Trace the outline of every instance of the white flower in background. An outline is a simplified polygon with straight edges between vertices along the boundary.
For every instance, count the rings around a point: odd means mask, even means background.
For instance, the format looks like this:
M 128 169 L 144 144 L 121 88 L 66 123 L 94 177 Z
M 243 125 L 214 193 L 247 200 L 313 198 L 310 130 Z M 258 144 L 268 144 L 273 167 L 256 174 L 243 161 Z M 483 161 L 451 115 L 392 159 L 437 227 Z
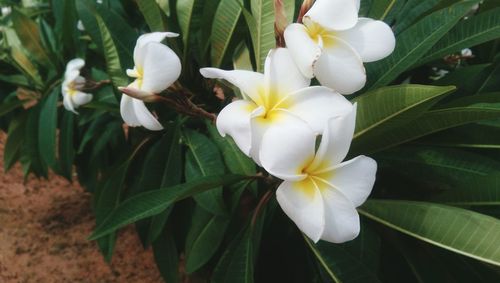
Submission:
M 473 54 L 471 49 L 467 48 L 463 49 L 461 51 L 461 56 L 464 57 L 473 57 Z
M 80 69 L 85 65 L 85 61 L 79 58 L 75 58 L 67 63 L 63 82 L 61 87 L 62 91 L 63 99 L 63 104 L 66 109 L 75 113 L 78 114 L 75 109 L 82 105 L 89 103 L 92 99 L 92 95 L 87 93 L 80 91 L 84 86 L 86 81 L 84 77 L 80 76 Z
M 11 14 L 12 10 L 12 8 L 8 6 L 4 7 L 2 7 L 1 10 L 1 14 L 2 16 L 6 16 L 10 14 Z
M 80 20 L 78 20 L 77 25 L 77 29 L 81 31 L 85 31 L 85 28 L 82 21 Z
M 390 27 L 383 22 L 367 18 L 358 18 L 359 0 L 317 0 L 308 12 L 303 16 L 303 24 L 294 23 L 287 27 L 284 34 L 286 44 L 292 54 L 293 58 L 301 71 L 305 76 L 311 78 L 315 76 L 322 85 L 327 86 L 343 94 L 351 94 L 361 89 L 366 84 L 366 76 L 363 62 L 371 62 L 379 60 L 389 55 L 395 48 L 395 37 Z
M 175 37 L 179 34 L 167 32 L 155 32 L 140 36 L 137 41 L 134 51 L 134 69 L 127 70 L 127 75 L 136 79 L 127 88 L 137 89 L 140 95 L 146 97 L 161 92 L 166 89 L 177 80 L 181 72 L 181 64 L 179 59 L 175 52 L 165 45 L 160 42 L 167 37 Z M 143 126 L 150 130 L 162 130 L 163 128 L 159 122 L 147 108 L 143 101 L 123 94 L 120 107 L 121 115 L 126 124 L 130 126 Z
M 356 238 L 360 230 L 360 221 L 356 208 L 365 202 L 371 191 L 375 181 L 377 164 L 373 159 L 365 156 L 360 156 L 342 163 L 347 154 L 352 140 L 355 127 L 356 111 L 355 105 L 349 114 L 329 120 L 318 149 L 315 153 L 315 142 L 316 138 L 313 132 L 303 135 L 290 135 L 286 129 L 277 129 L 270 138 L 278 138 L 282 135 L 288 135 L 287 143 L 262 144 L 262 164 L 269 173 L 284 180 L 276 192 L 278 201 L 283 210 L 295 223 L 299 229 L 315 242 L 322 240 L 335 243 L 342 243 Z
M 310 81 L 301 74 L 291 58 L 288 50 L 284 48 L 271 50 L 266 60 L 264 74 L 249 71 L 239 70 L 226 71 L 214 68 L 203 68 L 199 71 L 204 77 L 224 79 L 238 87 L 244 95 L 244 99 L 235 101 L 226 106 L 219 114 L 216 123 L 219 132 L 223 137 L 227 134 L 231 136 L 242 151 L 253 158 L 256 163 L 260 164 L 261 153 L 260 148 L 263 143 L 278 143 L 286 147 L 289 136 L 300 135 L 311 132 L 311 127 L 316 134 L 321 134 L 329 118 L 342 115 L 350 111 L 352 104 L 341 95 L 328 88 L 319 86 L 309 87 Z M 283 136 L 273 137 L 277 140 L 269 140 L 268 136 L 276 129 L 283 129 Z

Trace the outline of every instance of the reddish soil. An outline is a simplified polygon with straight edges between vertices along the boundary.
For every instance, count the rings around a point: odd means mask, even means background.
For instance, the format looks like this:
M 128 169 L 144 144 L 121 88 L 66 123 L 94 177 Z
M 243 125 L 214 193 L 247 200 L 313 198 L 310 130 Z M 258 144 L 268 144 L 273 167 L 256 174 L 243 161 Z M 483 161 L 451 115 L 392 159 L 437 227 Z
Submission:
M 22 169 L 18 165 L 5 175 L 3 171 L 3 161 L 0 161 L 0 217 L 0 282 L 139 282 L 163 282 L 154 263 L 151 250 L 144 250 L 131 226 L 120 233 L 115 252 L 111 264 L 106 264 L 95 243 L 85 240 L 94 227 L 94 220 L 90 210 L 90 196 L 76 182 L 70 183 L 64 179 L 52 174 L 47 181 L 30 177 L 27 183 L 23 183 Z M 0 160 L 3 160 L 3 149 L 5 141 L 5 134 L 0 134 Z

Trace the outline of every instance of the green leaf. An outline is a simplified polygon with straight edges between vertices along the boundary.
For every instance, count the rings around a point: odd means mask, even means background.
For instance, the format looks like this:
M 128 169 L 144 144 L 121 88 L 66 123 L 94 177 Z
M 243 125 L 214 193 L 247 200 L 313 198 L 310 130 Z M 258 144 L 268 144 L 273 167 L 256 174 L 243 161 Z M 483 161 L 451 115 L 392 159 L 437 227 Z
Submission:
M 305 241 L 307 245 L 313 253 L 326 276 L 331 279 L 327 281 L 342 282 L 380 282 L 377 276 L 377 270 L 372 268 L 377 268 L 377 266 L 370 266 L 369 261 L 371 261 L 370 257 L 374 257 L 378 256 L 380 241 L 376 233 L 369 230 L 365 232 L 364 228 L 368 228 L 365 224 L 359 236 L 351 242 L 343 244 L 335 244 L 322 241 L 315 245 L 307 236 L 303 235 Z
M 500 128 L 493 126 L 477 124 L 471 124 L 454 128 L 431 135 L 425 138 L 425 140 L 421 140 L 417 142 L 418 144 L 448 147 L 465 148 L 488 149 L 500 149 L 500 145 L 498 142 L 498 136 L 500 136 Z
M 429 134 L 438 132 L 450 128 L 484 120 L 496 119 L 500 118 L 500 108 L 493 104 L 486 103 L 482 105 L 474 105 L 461 107 L 440 109 L 430 111 L 423 115 L 419 118 L 400 127 L 387 131 L 382 134 L 378 135 L 376 139 L 371 139 L 369 143 L 363 143 L 363 149 L 358 146 L 352 151 L 358 151 L 362 150 L 365 153 L 372 153 L 393 147 L 397 145 L 411 141 Z
M 18 100 L 19 99 L 14 99 L 14 100 L 6 102 L 2 102 L 0 105 L 0 117 L 7 114 L 16 109 L 22 106 L 26 101 Z
M 418 117 L 445 95 L 456 89 L 452 86 L 441 87 L 417 85 L 401 85 L 396 86 L 381 88 L 363 95 L 355 99 L 357 106 L 356 130 L 353 141 L 353 149 L 364 148 L 365 144 L 370 144 L 376 137 L 382 133 L 406 123 L 410 122 Z
M 27 178 L 28 173 L 32 172 L 39 176 L 48 177 L 48 170 L 47 165 L 41 157 L 41 154 L 39 148 L 39 139 L 41 134 L 39 131 L 40 115 L 41 105 L 39 104 L 29 110 L 25 127 L 24 140 L 22 152 L 23 152 L 23 156 L 21 158 L 21 162 L 23 162 L 24 168 L 25 178 Z
M 109 176 L 106 176 L 104 183 L 101 188 L 96 203 L 95 211 L 96 225 L 98 226 L 103 223 L 109 213 L 118 205 L 128 169 L 130 164 L 130 158 L 115 168 Z M 113 252 L 117 234 L 113 233 L 99 239 L 98 240 L 98 244 L 106 260 L 110 263 Z
M 245 17 L 250 30 L 254 49 L 254 52 L 257 64 L 257 72 L 262 72 L 264 67 L 265 60 L 270 49 L 275 48 L 274 24 L 275 18 L 273 1 L 261 0 L 251 0 L 250 3 L 253 21 L 249 22 L 247 17 Z
M 178 272 L 179 258 L 175 240 L 170 230 L 164 230 L 157 240 L 153 244 L 153 250 L 155 261 L 159 271 L 165 282 L 178 282 Z
M 367 76 L 370 80 L 367 82 L 366 89 L 372 89 L 389 84 L 401 74 L 410 68 L 441 38 L 464 16 L 477 1 L 464 1 L 433 13 L 421 20 L 397 37 L 395 50 L 390 56 L 376 63 L 367 65 Z
M 496 247 L 500 236 L 500 223 L 497 219 L 464 209 L 437 204 L 419 202 L 403 201 L 373 200 L 366 203 L 357 210 L 365 217 L 403 233 L 445 249 L 495 265 L 500 266 L 500 250 L 492 247 Z
M 19 38 L 16 33 L 12 28 L 3 27 L 3 36 L 6 45 L 10 47 L 9 58 L 13 61 L 13 65 L 33 81 L 37 87 L 42 88 L 43 86 L 42 80 L 40 74 L 37 69 L 29 58 L 27 52 L 24 47 L 21 43 Z
M 39 135 L 38 146 L 41 157 L 47 164 L 53 168 L 55 168 L 56 164 L 56 141 L 57 119 L 57 104 L 60 93 L 60 88 L 54 88 L 43 104 L 40 114 L 39 126 L 39 133 L 44 133 Z
M 190 273 L 194 272 L 203 266 L 207 262 L 208 262 L 218 249 L 225 235 L 226 230 L 228 226 L 230 218 L 223 216 L 214 215 L 197 206 L 195 209 L 192 219 L 192 223 L 186 239 L 186 272 Z
M 176 5 L 177 15 L 179 20 L 179 24 L 182 34 L 182 38 L 184 46 L 184 57 L 183 62 L 185 62 L 189 51 L 191 48 L 190 44 L 193 36 L 195 32 L 199 27 L 201 20 L 200 11 L 203 7 L 203 1 L 197 0 L 185 0 L 183 1 L 178 1 Z
M 185 175 L 186 181 L 192 181 L 202 177 L 223 174 L 224 172 L 224 163 L 223 163 L 217 146 L 209 139 L 205 136 L 195 131 L 185 131 L 184 136 L 185 143 L 189 149 L 186 153 L 186 162 Z M 226 211 L 224 204 L 222 192 L 222 187 L 220 187 L 194 196 L 195 201 L 202 207 L 213 214 L 224 215 Z
M 434 45 L 418 63 L 419 65 L 437 59 L 444 57 L 446 55 L 492 40 L 500 37 L 500 17 L 497 16 L 500 12 L 500 8 L 496 8 L 476 15 L 466 20 L 461 21 Z
M 165 31 L 165 25 L 163 21 L 163 17 L 160 8 L 155 0 L 137 0 L 136 2 L 147 23 L 149 27 L 152 32 L 157 31 Z
M 124 75 L 117 49 L 110 33 L 103 20 L 100 16 L 96 14 L 95 17 L 99 28 L 103 46 L 107 69 L 107 72 L 112 82 L 115 87 L 128 85 L 128 78 Z
M 7 138 L 4 149 L 4 168 L 5 172 L 9 171 L 10 169 L 20 157 L 24 137 L 25 127 L 25 119 L 14 119 L 10 122 L 9 126 Z M 22 118 L 23 116 L 18 117 Z
M 57 36 L 62 45 L 67 51 L 68 54 L 74 53 L 77 47 L 78 39 L 77 21 L 78 21 L 76 10 L 75 0 L 66 0 L 64 1 L 52 0 L 51 3 L 52 12 L 54 16 L 55 20 L 55 25 L 54 29 Z
M 221 0 L 216 11 L 212 28 L 212 34 L 210 39 L 212 48 L 211 49 L 211 59 L 213 67 L 220 67 L 224 58 L 225 58 L 231 40 L 235 32 L 238 21 L 242 12 L 242 0 Z
M 389 13 L 396 3 L 398 1 L 394 0 L 381 0 L 377 1 L 374 1 L 369 12 L 368 17 L 371 18 L 383 20 Z
M 61 174 L 67 179 L 71 181 L 73 177 L 72 175 L 73 169 L 73 162 L 75 157 L 74 138 L 74 114 L 69 111 L 64 111 L 61 123 L 59 137 L 59 165 Z
M 158 5 L 163 11 L 167 16 L 170 16 L 170 9 L 169 0 L 156 0 L 156 1 Z
M 182 146 L 180 142 L 180 128 L 181 124 L 178 120 L 173 126 L 168 128 L 168 132 L 173 133 L 168 137 L 167 144 L 163 144 L 167 150 L 165 154 L 159 154 L 158 156 L 163 163 L 161 167 L 162 170 L 161 175 L 161 180 L 159 188 L 163 188 L 181 184 L 183 174 L 182 169 Z M 161 233 L 170 214 L 171 209 L 168 209 L 163 212 L 152 217 L 148 237 L 148 243 L 153 243 Z
M 254 258 L 253 254 L 254 246 L 252 229 L 248 228 L 241 232 L 233 241 L 222 256 L 214 271 L 211 282 L 216 283 L 233 282 L 250 283 L 254 283 L 254 263 L 253 265 Z
M 108 5 L 95 4 L 97 3 L 92 0 L 78 0 L 76 3 L 78 15 L 84 25 L 85 29 L 97 46 L 97 51 L 101 52 L 104 56 L 108 50 L 103 45 L 103 41 L 100 28 L 96 18 L 100 17 L 104 23 L 108 31 L 108 33 L 112 35 L 112 41 L 114 42 L 116 51 L 118 54 L 120 63 L 123 67 L 132 68 L 133 66 L 133 50 L 138 36 L 137 31 L 128 25 L 126 20 L 121 17 L 117 12 Z M 111 3 L 121 3 L 118 1 L 114 1 Z
M 414 23 L 414 21 L 430 10 L 442 0 L 410 0 L 406 2 L 406 3 L 402 11 L 398 15 L 396 19 L 396 24 L 394 27 L 394 33 L 397 34 L 406 29 Z
M 233 184 L 245 179 L 252 178 L 248 176 L 234 175 L 218 175 L 200 178 L 193 181 L 163 189 L 142 193 L 124 201 L 106 217 L 102 224 L 97 227 L 89 239 L 96 239 L 113 232 L 117 229 L 141 219 L 161 213 L 169 206 L 177 201 L 193 196 L 194 194 L 209 190 L 218 187 Z
M 452 205 L 495 206 L 500 206 L 500 174 L 495 174 L 467 179 L 457 182 L 455 187 L 447 190 L 437 195 L 432 198 L 434 201 L 447 203 Z
M 27 16 L 22 13 L 16 8 L 14 8 L 11 15 L 13 26 L 23 45 L 40 63 L 47 64 L 53 64 L 49 57 L 44 46 L 42 44 L 40 33 L 39 29 L 37 24 Z

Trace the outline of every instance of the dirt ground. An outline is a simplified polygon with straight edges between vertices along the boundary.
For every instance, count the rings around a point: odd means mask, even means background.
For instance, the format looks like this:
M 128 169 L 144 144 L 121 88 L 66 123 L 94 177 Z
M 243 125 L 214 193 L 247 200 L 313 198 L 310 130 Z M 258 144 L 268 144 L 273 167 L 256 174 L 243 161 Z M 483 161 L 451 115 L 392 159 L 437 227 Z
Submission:
M 95 243 L 85 240 L 94 226 L 94 220 L 90 212 L 90 197 L 76 182 L 72 184 L 62 178 L 52 175 L 48 181 L 32 178 L 24 185 L 21 169 L 18 165 L 5 175 L 3 168 L 3 150 L 6 134 L 0 133 L 0 208 L 0 283 L 19 282 L 136 282 L 145 283 L 162 281 L 154 263 L 151 250 L 144 251 L 133 229 L 127 229 L 120 234 L 112 261 L 109 266 L 101 256 Z

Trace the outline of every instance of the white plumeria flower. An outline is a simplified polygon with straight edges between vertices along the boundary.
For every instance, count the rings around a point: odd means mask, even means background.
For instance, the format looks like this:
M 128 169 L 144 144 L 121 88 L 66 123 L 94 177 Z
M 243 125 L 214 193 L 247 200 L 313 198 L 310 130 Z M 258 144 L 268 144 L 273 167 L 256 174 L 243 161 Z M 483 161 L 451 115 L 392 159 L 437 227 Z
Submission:
M 308 12 L 303 16 L 303 24 L 294 23 L 288 26 L 284 33 L 285 42 L 301 72 L 310 79 L 315 76 L 322 85 L 332 88 L 343 94 L 351 94 L 361 89 L 366 84 L 366 75 L 363 62 L 371 62 L 379 60 L 389 55 L 395 48 L 395 37 L 390 27 L 383 22 L 367 18 L 358 18 L 359 0 L 317 0 Z
M 269 140 L 267 136 L 276 128 L 286 129 L 288 134 L 278 137 L 278 141 L 285 145 L 288 136 L 309 133 L 311 127 L 316 134 L 321 134 L 329 118 L 342 115 L 350 111 L 352 104 L 344 97 L 328 88 L 320 86 L 309 87 L 310 81 L 301 74 L 294 63 L 288 50 L 284 48 L 279 48 L 270 51 L 265 63 L 265 69 L 264 74 L 250 71 L 240 70 L 226 71 L 214 68 L 204 68 L 199 71 L 204 77 L 224 79 L 236 86 L 242 91 L 245 99 L 235 101 L 226 106 L 219 114 L 216 123 L 219 132 L 223 137 L 227 134 L 231 136 L 242 151 L 253 158 L 256 163 L 260 164 L 261 155 L 259 150 L 262 144 L 277 141 Z
M 81 31 L 85 31 L 85 28 L 82 21 L 80 20 L 78 20 L 77 25 L 77 29 Z
M 347 155 L 354 132 L 356 115 L 356 105 L 349 114 L 329 120 L 318 149 L 315 153 L 315 142 L 316 138 L 312 130 L 307 135 L 290 135 L 286 129 L 277 129 L 271 138 L 276 138 L 283 134 L 288 136 L 286 144 L 264 144 L 261 149 L 262 153 L 262 164 L 269 173 L 284 180 L 276 192 L 278 201 L 283 210 L 295 223 L 302 232 L 315 242 L 322 240 L 335 243 L 342 243 L 356 238 L 360 230 L 360 221 L 356 208 L 365 202 L 371 191 L 374 184 L 377 167 L 377 163 L 371 158 L 364 156 L 360 156 L 346 162 L 342 162 Z
M 78 114 L 75 109 L 82 105 L 89 103 L 92 99 L 94 97 L 90 94 L 80 91 L 84 86 L 86 81 L 84 77 L 80 76 L 80 69 L 85 65 L 85 61 L 79 58 L 75 58 L 67 63 L 63 82 L 61 86 L 62 93 L 63 97 L 63 104 L 66 109 L 75 113 Z
M 1 12 L 2 16 L 6 16 L 10 14 L 11 14 L 12 10 L 13 9 L 9 6 L 6 6 L 1 8 Z
M 180 75 L 181 71 L 181 64 L 179 59 L 175 52 L 165 45 L 160 42 L 167 37 L 177 37 L 179 34 L 167 32 L 155 32 L 140 36 L 137 41 L 134 51 L 134 69 L 127 70 L 127 75 L 136 79 L 126 88 L 132 88 L 138 90 L 137 93 L 144 97 L 158 93 L 166 89 L 176 81 Z M 150 130 L 162 130 L 163 126 L 159 122 L 147 108 L 143 101 L 123 94 L 121 100 L 120 107 L 121 115 L 126 124 L 130 126 L 143 126 Z

